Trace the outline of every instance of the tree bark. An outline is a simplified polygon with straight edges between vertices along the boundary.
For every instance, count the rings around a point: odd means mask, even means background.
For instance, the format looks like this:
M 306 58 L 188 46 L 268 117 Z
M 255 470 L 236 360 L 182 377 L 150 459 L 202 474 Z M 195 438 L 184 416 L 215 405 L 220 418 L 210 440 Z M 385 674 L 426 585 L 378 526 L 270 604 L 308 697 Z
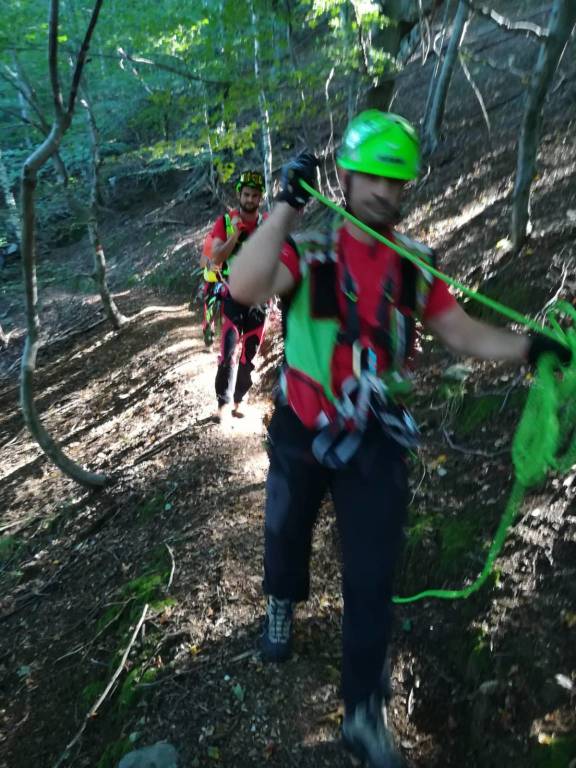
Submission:
M 89 99 L 85 93 L 82 104 L 86 108 L 89 132 L 92 164 L 91 173 L 91 184 L 87 227 L 93 251 L 94 265 L 94 274 L 106 315 L 116 330 L 120 329 L 129 320 L 119 310 L 112 297 L 108 286 L 106 272 L 106 261 L 104 249 L 100 236 L 98 212 L 99 196 L 99 171 L 101 163 L 99 133 Z
M 5 202 L 8 212 L 8 221 L 10 232 L 10 236 L 20 243 L 20 235 L 21 224 L 17 206 L 13 192 L 11 187 L 7 169 L 4 162 L 0 148 L 0 186 L 2 190 Z
M 511 238 L 514 250 L 518 251 L 526 239 L 530 220 L 530 195 L 532 182 L 536 174 L 536 166 L 543 107 L 549 87 L 560 59 L 576 22 L 576 5 L 573 0 L 555 0 L 550 16 L 547 39 L 541 45 L 538 57 L 534 67 L 528 92 L 518 148 L 516 176 L 512 199 Z
M 64 111 L 57 75 L 58 0 L 51 0 L 49 28 L 49 63 L 56 115 L 50 132 L 46 139 L 28 158 L 23 166 L 21 180 L 22 229 L 22 258 L 26 313 L 27 335 L 21 365 L 20 396 L 24 420 L 31 433 L 47 456 L 67 475 L 80 484 L 87 487 L 101 487 L 107 482 L 106 476 L 85 470 L 65 455 L 57 443 L 48 433 L 40 421 L 34 399 L 34 378 L 39 342 L 40 325 L 37 306 L 37 289 L 35 239 L 35 193 L 38 171 L 57 151 L 63 136 L 70 124 L 75 104 L 76 92 L 93 30 L 103 1 L 96 0 L 88 30 L 78 57 L 67 107 Z
M 469 14 L 468 6 L 464 0 L 460 0 L 454 17 L 453 26 L 446 54 L 433 95 L 429 117 L 423 131 L 423 154 L 429 156 L 437 149 L 440 140 L 439 136 L 445 109 L 448 92 L 459 50 L 466 33 Z
M 34 125 L 46 139 L 50 132 L 50 125 L 45 116 L 39 104 L 35 90 L 15 53 L 13 55 L 14 70 L 9 79 L 18 92 L 20 103 L 24 103 L 28 107 L 35 113 L 38 119 L 38 123 L 32 122 L 25 109 L 22 110 L 22 119 L 29 124 Z M 54 167 L 58 181 L 63 186 L 67 186 L 69 178 L 67 168 L 58 151 L 57 150 L 50 159 Z

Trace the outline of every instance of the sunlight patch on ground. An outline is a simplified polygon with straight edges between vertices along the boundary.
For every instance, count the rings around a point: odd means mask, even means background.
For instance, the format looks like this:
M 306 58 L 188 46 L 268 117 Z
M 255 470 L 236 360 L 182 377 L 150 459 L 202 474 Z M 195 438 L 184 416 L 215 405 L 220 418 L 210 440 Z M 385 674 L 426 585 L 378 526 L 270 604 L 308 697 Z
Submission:
M 164 356 L 175 354 L 198 348 L 199 348 L 201 343 L 199 340 L 187 338 L 177 342 L 167 347 L 160 352 Z
M 437 220 L 430 231 L 441 233 L 450 232 L 459 229 L 475 218 L 482 214 L 485 210 L 495 203 L 508 195 L 508 188 L 504 190 L 494 188 L 483 194 L 479 200 L 475 200 L 468 205 L 464 207 L 459 215 Z

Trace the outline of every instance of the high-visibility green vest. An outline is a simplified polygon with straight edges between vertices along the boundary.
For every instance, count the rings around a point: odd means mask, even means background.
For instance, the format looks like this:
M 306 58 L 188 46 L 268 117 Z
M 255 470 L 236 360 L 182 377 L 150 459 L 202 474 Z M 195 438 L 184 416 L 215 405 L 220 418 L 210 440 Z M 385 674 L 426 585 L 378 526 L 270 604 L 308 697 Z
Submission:
M 208 282 L 218 282 L 220 278 L 218 271 L 223 278 L 229 275 L 230 264 L 233 258 L 239 250 L 242 244 L 238 242 L 232 253 L 228 258 L 221 266 L 219 270 L 209 269 L 208 264 L 204 269 L 204 280 Z M 241 215 L 238 210 L 234 209 L 224 214 L 226 235 L 227 239 L 236 231 L 231 219 Z M 256 226 L 260 225 L 262 221 L 262 214 L 259 213 Z

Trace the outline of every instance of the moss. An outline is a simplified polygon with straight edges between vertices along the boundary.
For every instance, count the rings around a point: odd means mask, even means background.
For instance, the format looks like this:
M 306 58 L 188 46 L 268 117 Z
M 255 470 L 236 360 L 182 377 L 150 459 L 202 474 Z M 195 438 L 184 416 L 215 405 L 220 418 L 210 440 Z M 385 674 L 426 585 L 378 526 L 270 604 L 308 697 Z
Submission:
M 0 538 L 0 564 L 1 564 L 9 560 L 19 547 L 19 542 L 15 537 L 9 536 L 4 536 Z
M 152 682 L 156 679 L 158 672 L 157 668 L 144 669 L 142 665 L 131 670 L 123 683 L 119 694 L 117 707 L 120 715 L 124 714 L 131 708 L 136 705 L 142 693 L 141 685 Z
M 471 648 L 468 654 L 464 667 L 465 678 L 470 682 L 476 685 L 482 681 L 490 678 L 493 664 L 488 639 L 481 630 L 475 630 L 472 635 L 471 640 Z
M 479 397 L 471 395 L 465 395 L 455 420 L 455 428 L 460 434 L 465 435 L 475 432 L 481 426 L 502 418 L 502 410 L 506 395 L 502 393 L 484 395 Z M 511 393 L 506 401 L 505 410 L 507 414 L 519 412 L 523 407 L 528 393 L 524 390 L 518 390 Z
M 460 583 L 467 577 L 477 575 L 470 571 L 470 557 L 478 554 L 478 562 L 487 543 L 484 539 L 487 521 L 485 515 L 480 515 L 476 509 L 464 509 L 453 515 L 438 513 L 421 516 L 407 529 L 407 541 L 405 550 L 404 576 L 413 588 L 421 589 L 441 586 L 445 581 L 457 579 Z M 422 584 L 423 563 L 428 563 L 434 583 Z
M 165 504 L 165 498 L 163 494 L 156 493 L 148 499 L 144 500 L 137 510 L 137 516 L 139 521 L 143 523 L 147 522 L 155 517 L 163 511 Z
M 553 736 L 546 739 L 544 743 L 540 743 L 536 744 L 532 752 L 530 764 L 534 768 L 566 768 L 576 756 L 576 736 L 572 735 L 566 735 L 564 736 Z
M 537 279 L 535 274 L 531 280 L 511 280 L 508 271 L 504 271 L 487 280 L 478 289 L 480 293 L 513 309 L 524 314 L 543 305 L 546 299 L 545 281 Z M 470 299 L 464 302 L 465 309 L 473 317 L 499 325 L 505 325 L 508 321 L 501 314 L 474 300 Z
M 114 742 L 107 746 L 97 764 L 97 768 L 116 768 L 122 757 L 132 750 L 135 747 L 129 737 L 126 737 Z

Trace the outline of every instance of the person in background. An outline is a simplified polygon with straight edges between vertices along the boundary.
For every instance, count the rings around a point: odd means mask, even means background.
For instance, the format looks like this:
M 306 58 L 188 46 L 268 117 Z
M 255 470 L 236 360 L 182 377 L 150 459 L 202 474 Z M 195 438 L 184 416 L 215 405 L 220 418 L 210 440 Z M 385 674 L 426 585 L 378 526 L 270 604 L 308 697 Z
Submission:
M 231 414 L 239 418 L 245 415 L 241 405 L 252 384 L 252 373 L 254 369 L 254 361 L 263 337 L 267 312 L 267 302 L 244 304 L 234 299 L 225 286 L 232 262 L 241 246 L 263 222 L 264 217 L 259 211 L 264 191 L 264 182 L 261 172 L 247 171 L 241 174 L 236 185 L 238 196 L 238 207 L 218 218 L 212 230 L 211 266 L 221 274 L 224 286 L 219 292 L 223 298 L 221 340 L 215 386 L 217 401 L 217 420 L 222 421 L 232 405 Z M 237 347 L 240 348 L 237 362 Z

